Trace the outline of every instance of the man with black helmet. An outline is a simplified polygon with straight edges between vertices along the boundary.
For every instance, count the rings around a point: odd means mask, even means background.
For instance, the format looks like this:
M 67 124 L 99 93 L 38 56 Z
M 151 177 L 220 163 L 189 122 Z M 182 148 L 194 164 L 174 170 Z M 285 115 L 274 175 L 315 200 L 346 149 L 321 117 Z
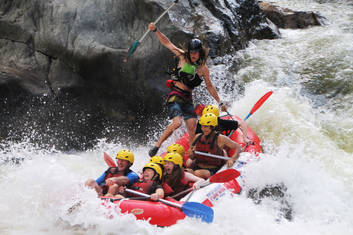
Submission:
M 183 116 L 189 136 L 189 141 L 193 140 L 195 133 L 197 120 L 197 116 L 194 112 L 194 108 L 192 100 L 192 92 L 194 88 L 200 85 L 203 80 L 205 81 L 207 89 L 210 94 L 218 103 L 224 112 L 226 108 L 221 101 L 215 88 L 210 79 L 210 73 L 206 63 L 209 50 L 205 48 L 200 40 L 195 38 L 190 40 L 188 43 L 187 48 L 177 48 L 163 33 L 162 34 L 152 22 L 147 26 L 158 38 L 163 46 L 164 46 L 173 52 L 179 60 L 177 67 L 172 73 L 172 79 L 167 81 L 167 85 L 171 90 L 167 98 L 168 113 L 172 122 L 165 130 L 160 138 L 150 150 L 148 155 L 153 156 L 157 154 L 159 148 L 162 144 L 175 130 L 181 126 Z

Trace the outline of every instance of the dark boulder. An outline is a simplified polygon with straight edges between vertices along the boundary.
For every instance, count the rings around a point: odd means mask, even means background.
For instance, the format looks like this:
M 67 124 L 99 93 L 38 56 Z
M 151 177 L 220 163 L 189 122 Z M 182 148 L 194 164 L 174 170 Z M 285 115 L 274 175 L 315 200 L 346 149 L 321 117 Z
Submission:
M 260 188 L 252 188 L 248 190 L 247 195 L 247 196 L 253 200 L 255 204 L 261 204 L 263 200 L 267 198 L 268 199 L 278 202 L 279 204 L 278 208 L 279 208 L 278 214 L 276 220 L 279 221 L 283 218 L 284 218 L 290 221 L 293 219 L 293 207 L 289 200 L 290 196 L 287 192 L 287 187 L 282 183 L 278 183 L 280 184 L 273 184 L 264 186 L 266 187 Z
M 317 13 L 309 11 L 294 11 L 290 9 L 277 6 L 267 2 L 259 1 L 259 5 L 265 16 L 269 19 L 276 25 L 280 28 L 284 28 L 299 29 L 306 28 L 310 26 L 319 26 L 324 25 L 326 18 Z
M 114 123 L 114 127 L 123 123 L 137 127 L 136 122 L 144 126 L 145 116 L 153 116 L 161 113 L 167 89 L 164 84 L 167 78 L 165 73 L 175 62 L 171 53 L 160 44 L 151 32 L 137 49 L 127 64 L 124 62 L 128 49 L 134 41 L 140 38 L 146 30 L 148 23 L 156 19 L 173 1 L 163 0 L 156 1 L 146 0 L 65 0 L 59 1 L 37 0 L 2 0 L 0 4 L 0 85 L 2 106 L 7 113 L 0 116 L 3 121 L 1 138 L 13 137 L 15 132 L 19 137 L 28 132 L 27 128 L 13 132 L 7 124 L 14 120 L 18 123 L 31 121 L 14 111 L 13 105 L 18 105 L 24 110 L 40 110 L 45 116 L 45 109 L 65 107 L 75 113 L 88 113 L 95 120 L 105 120 L 103 124 L 96 125 L 98 132 L 87 123 L 84 129 L 92 129 L 92 133 L 86 137 L 88 142 L 95 136 L 100 138 L 107 127 L 105 123 Z M 277 34 L 268 24 L 255 0 L 226 0 L 221 2 L 214 0 L 196 0 L 192 1 L 180 1 L 158 24 L 159 29 L 169 37 L 177 46 L 196 36 L 199 37 L 207 43 L 211 50 L 210 56 L 213 58 L 225 55 L 246 47 L 249 40 L 253 39 L 276 38 Z M 38 124 L 41 119 L 36 119 L 36 115 L 32 115 L 33 121 Z M 76 135 L 88 134 L 78 129 Z M 44 132 L 49 128 L 42 128 L 39 132 Z M 77 146 L 68 143 L 68 148 Z M 16 97 L 16 93 L 22 94 Z M 69 103 L 62 105 L 64 101 Z

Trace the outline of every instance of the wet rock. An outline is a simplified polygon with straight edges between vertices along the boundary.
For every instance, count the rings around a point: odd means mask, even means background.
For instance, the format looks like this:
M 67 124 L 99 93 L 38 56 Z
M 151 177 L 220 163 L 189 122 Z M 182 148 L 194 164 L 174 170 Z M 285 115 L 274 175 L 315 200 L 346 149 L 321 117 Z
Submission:
M 68 102 L 78 109 L 71 112 L 79 113 L 83 110 L 92 116 L 97 116 L 97 120 L 103 119 L 110 123 L 128 123 L 136 125 L 145 116 L 152 116 L 162 113 L 167 89 L 164 85 L 167 78 L 165 73 L 175 62 L 172 54 L 158 42 L 154 34 L 150 33 L 137 49 L 127 64 L 124 60 L 130 46 L 145 33 L 148 23 L 154 21 L 172 2 L 168 0 L 113 0 L 51 0 L 1 0 L 0 5 L 0 84 L 2 105 L 8 110 L 3 127 L 2 137 L 7 138 L 12 134 L 6 122 L 14 120 L 28 122 L 11 107 L 19 103 L 24 110 L 32 110 L 38 104 L 44 115 L 49 103 L 29 102 L 44 96 L 60 102 L 61 97 L 73 97 Z M 178 46 L 193 37 L 199 37 L 208 44 L 211 50 L 210 57 L 215 58 L 245 48 L 250 39 L 276 38 L 278 35 L 270 27 L 255 0 L 195 0 L 191 1 L 179 1 L 158 24 L 158 28 L 170 38 Z M 99 135 L 103 130 L 93 133 L 88 136 Z M 26 94 L 16 98 L 16 92 Z M 84 132 L 76 135 L 88 134 Z
M 248 197 L 252 199 L 256 204 L 260 204 L 264 198 L 268 198 L 275 201 L 279 202 L 280 206 L 279 212 L 277 220 L 280 221 L 282 217 L 290 221 L 293 219 L 293 210 L 291 205 L 289 201 L 288 202 L 289 195 L 286 194 L 287 189 L 285 185 L 283 183 L 279 183 L 281 184 L 267 185 L 261 189 L 255 188 L 251 188 L 247 193 Z
M 325 24 L 326 18 L 317 13 L 309 11 L 294 11 L 290 9 L 286 8 L 280 7 L 271 3 L 259 1 L 259 5 L 265 16 L 269 19 L 276 25 L 280 28 L 284 28 L 299 29 L 306 28 L 310 26 L 320 26 Z

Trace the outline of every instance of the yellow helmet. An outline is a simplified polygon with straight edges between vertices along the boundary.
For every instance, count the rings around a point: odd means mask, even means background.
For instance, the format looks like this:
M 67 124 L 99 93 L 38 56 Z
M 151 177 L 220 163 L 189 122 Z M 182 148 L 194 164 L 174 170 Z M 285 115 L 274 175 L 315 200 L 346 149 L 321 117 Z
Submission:
M 160 156 L 153 156 L 151 157 L 149 162 L 152 163 L 154 163 L 164 165 L 164 159 Z
M 214 126 L 214 127 L 218 125 L 218 120 L 217 116 L 212 113 L 207 113 L 203 115 L 202 115 L 199 121 L 200 125 L 209 126 Z
M 165 161 L 170 161 L 174 163 L 175 165 L 179 165 L 181 168 L 183 164 L 183 158 L 179 153 L 173 152 L 174 153 L 169 153 L 165 155 L 164 160 Z
M 218 117 L 220 113 L 219 112 L 219 108 L 215 105 L 210 105 L 206 106 L 203 110 L 202 115 L 206 114 L 207 113 L 212 113 Z
M 134 162 L 134 154 L 129 150 L 125 150 L 127 149 L 119 151 L 116 157 L 116 159 L 126 160 L 130 162 L 131 164 L 131 166 Z
M 183 157 L 185 153 L 184 147 L 182 145 L 178 144 L 174 144 L 170 145 L 167 149 L 167 152 L 170 153 L 178 153 Z
M 147 168 L 151 168 L 152 169 L 159 175 L 159 179 L 163 178 L 162 177 L 162 170 L 160 166 L 158 164 L 149 162 L 150 163 L 148 163 L 144 166 L 143 171 Z

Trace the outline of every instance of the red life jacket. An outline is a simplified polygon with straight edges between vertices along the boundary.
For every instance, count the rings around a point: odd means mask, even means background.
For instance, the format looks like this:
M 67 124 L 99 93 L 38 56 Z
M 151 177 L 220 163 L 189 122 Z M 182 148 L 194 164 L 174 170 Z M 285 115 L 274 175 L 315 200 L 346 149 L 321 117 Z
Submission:
M 106 170 L 105 180 L 109 178 L 121 176 L 127 175 L 131 170 L 129 170 L 125 175 L 124 172 L 119 172 L 119 171 L 118 167 L 111 167 L 109 168 L 107 169 L 109 170 Z
M 168 93 L 166 101 L 169 102 L 169 100 L 172 96 L 176 96 L 181 98 L 185 103 L 192 103 L 192 93 L 188 91 L 182 90 L 182 89 L 178 87 L 173 84 L 172 88 L 171 86 L 171 91 Z
M 185 172 L 184 171 L 183 176 L 179 182 L 173 187 L 171 187 L 164 179 L 163 181 L 161 185 L 162 185 L 164 192 L 165 196 L 171 196 L 176 194 L 180 192 L 185 190 L 185 189 L 189 188 L 189 186 L 188 181 L 187 181 L 185 176 Z
M 218 139 L 219 133 L 214 131 L 212 131 L 212 133 L 208 136 L 207 137 L 202 134 L 195 140 L 193 144 L 195 146 L 196 144 L 196 151 L 198 151 L 223 156 L 223 151 L 218 145 Z M 205 164 L 214 166 L 219 167 L 223 166 L 225 162 L 224 160 L 206 156 L 195 154 L 196 164 L 202 163 Z
M 148 181 L 146 182 L 141 179 L 138 182 L 134 183 L 131 187 L 131 189 L 138 191 L 140 191 L 146 194 L 151 194 L 154 193 L 150 191 L 152 191 L 153 183 L 153 181 Z

